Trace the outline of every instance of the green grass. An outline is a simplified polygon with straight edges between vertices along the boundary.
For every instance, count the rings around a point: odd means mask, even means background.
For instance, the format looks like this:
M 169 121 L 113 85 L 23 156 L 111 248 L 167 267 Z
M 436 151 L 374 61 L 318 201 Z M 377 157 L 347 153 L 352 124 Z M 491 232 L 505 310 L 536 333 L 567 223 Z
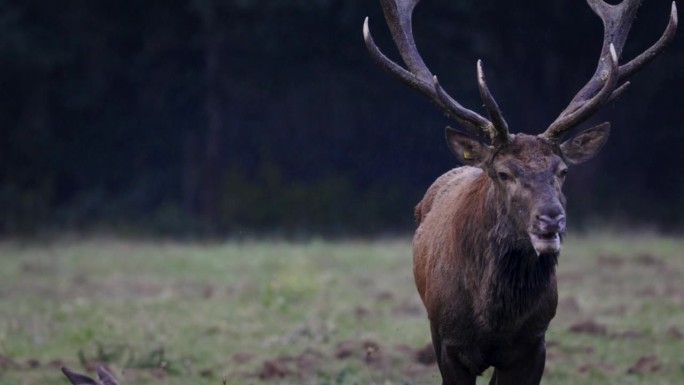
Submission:
M 78 370 L 105 362 L 127 384 L 310 384 L 322 385 L 381 384 L 440 384 L 437 367 L 416 362 L 415 353 L 429 342 L 428 323 L 412 282 L 409 239 L 338 242 L 232 242 L 212 245 L 130 241 L 113 239 L 62 240 L 32 244 L 9 241 L 0 244 L 0 384 L 65 384 L 58 369 L 61 364 Z M 560 259 L 559 274 L 560 307 L 547 335 L 548 348 L 547 371 L 544 384 L 681 384 L 684 372 L 684 341 L 677 333 L 684 330 L 684 240 L 650 235 L 602 234 L 569 238 Z M 581 323 L 595 326 L 593 332 L 574 332 L 569 329 Z M 485 385 L 489 375 L 477 382 Z

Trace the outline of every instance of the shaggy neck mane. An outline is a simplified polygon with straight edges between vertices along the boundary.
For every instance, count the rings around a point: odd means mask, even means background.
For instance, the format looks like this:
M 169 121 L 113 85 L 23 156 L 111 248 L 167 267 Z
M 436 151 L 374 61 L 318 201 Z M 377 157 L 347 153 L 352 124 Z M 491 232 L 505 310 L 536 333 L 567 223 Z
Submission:
M 462 256 L 460 268 L 466 270 L 467 274 L 462 275 L 468 281 L 464 282 L 478 297 L 473 299 L 475 311 L 483 321 L 493 326 L 506 323 L 513 319 L 518 319 L 536 308 L 539 301 L 539 293 L 544 293 L 554 275 L 558 256 L 546 255 L 537 256 L 526 233 L 518 231 L 506 211 L 505 202 L 486 173 L 482 173 L 465 192 L 464 203 L 456 214 L 459 218 L 454 218 L 455 252 Z

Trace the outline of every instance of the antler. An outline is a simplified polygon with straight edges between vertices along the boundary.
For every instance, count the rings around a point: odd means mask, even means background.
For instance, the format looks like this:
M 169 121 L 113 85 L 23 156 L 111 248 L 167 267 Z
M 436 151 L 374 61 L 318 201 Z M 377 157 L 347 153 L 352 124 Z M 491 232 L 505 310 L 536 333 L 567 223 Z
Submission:
M 669 21 L 665 31 L 657 42 L 628 63 L 620 66 L 618 62 L 641 0 L 624 0 L 620 4 L 612 5 L 600 0 L 586 0 L 590 7 L 603 20 L 604 30 L 603 45 L 599 62 L 596 71 L 590 80 L 575 96 L 570 103 L 554 122 L 540 136 L 553 140 L 560 140 L 565 133 L 587 119 L 607 103 L 621 94 L 630 84 L 625 80 L 638 71 L 665 49 L 674 37 L 678 22 L 676 5 L 673 0 Z
M 408 70 L 402 67 L 385 56 L 376 45 L 370 33 L 368 25 L 368 18 L 365 19 L 363 30 L 365 43 L 371 55 L 384 69 L 397 77 L 403 82 L 422 93 L 426 96 L 449 116 L 453 118 L 479 136 L 489 138 L 495 146 L 501 145 L 508 142 L 510 138 L 507 125 L 485 82 L 481 62 L 478 60 L 478 84 L 483 101 L 492 121 L 485 118 L 475 112 L 464 107 L 445 92 L 442 88 L 436 76 L 431 73 L 425 64 L 418 51 L 414 39 L 412 29 L 412 14 L 413 10 L 420 0 L 380 0 L 386 20 L 395 43 Z

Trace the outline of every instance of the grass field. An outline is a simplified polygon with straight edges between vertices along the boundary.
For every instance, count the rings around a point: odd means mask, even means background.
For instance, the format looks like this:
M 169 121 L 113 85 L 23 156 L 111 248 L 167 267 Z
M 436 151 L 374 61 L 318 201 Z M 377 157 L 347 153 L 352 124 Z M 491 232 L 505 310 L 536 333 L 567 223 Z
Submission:
M 437 367 L 430 362 L 428 323 L 412 283 L 409 239 L 336 242 L 231 242 L 213 245 L 131 241 L 112 239 L 63 239 L 55 242 L 29 243 L 10 241 L 0 242 L 0 384 L 65 384 L 58 367 L 65 365 L 82 371 L 103 363 L 127 384 L 315 384 L 319 385 L 374 384 L 440 384 Z M 559 274 L 560 305 L 547 336 L 548 354 L 544 384 L 683 384 L 684 380 L 684 240 L 646 235 L 602 235 L 568 238 L 560 259 Z M 488 383 L 488 373 L 477 384 Z

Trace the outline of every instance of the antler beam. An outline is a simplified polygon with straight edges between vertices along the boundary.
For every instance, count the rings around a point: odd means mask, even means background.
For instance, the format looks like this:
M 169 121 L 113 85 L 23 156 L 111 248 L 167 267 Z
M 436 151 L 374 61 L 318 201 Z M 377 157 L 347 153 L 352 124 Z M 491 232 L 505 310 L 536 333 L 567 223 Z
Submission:
M 408 69 L 402 67 L 385 56 L 376 45 L 370 33 L 367 17 L 364 23 L 363 30 L 365 43 L 372 57 L 387 71 L 397 77 L 406 84 L 424 94 L 445 113 L 480 137 L 487 138 L 495 145 L 500 145 L 508 142 L 509 138 L 508 128 L 502 114 L 487 87 L 482 74 L 481 64 L 478 64 L 478 79 L 483 100 L 492 121 L 464 107 L 445 92 L 436 77 L 430 71 L 425 64 L 417 49 L 412 30 L 412 14 L 413 10 L 420 0 L 381 0 L 384 15 L 395 43 L 402 58 Z
M 565 133 L 584 121 L 599 110 L 604 105 L 618 96 L 629 86 L 628 78 L 637 72 L 665 49 L 674 37 L 678 22 L 676 4 L 672 3 L 671 11 L 668 25 L 659 40 L 649 48 L 629 62 L 620 67 L 619 60 L 641 0 L 624 0 L 621 4 L 612 5 L 600 0 L 587 0 L 590 7 L 602 20 L 604 27 L 604 33 L 603 44 L 600 59 L 596 71 L 590 80 L 575 96 L 566 108 L 541 136 L 556 141 L 561 139 Z

